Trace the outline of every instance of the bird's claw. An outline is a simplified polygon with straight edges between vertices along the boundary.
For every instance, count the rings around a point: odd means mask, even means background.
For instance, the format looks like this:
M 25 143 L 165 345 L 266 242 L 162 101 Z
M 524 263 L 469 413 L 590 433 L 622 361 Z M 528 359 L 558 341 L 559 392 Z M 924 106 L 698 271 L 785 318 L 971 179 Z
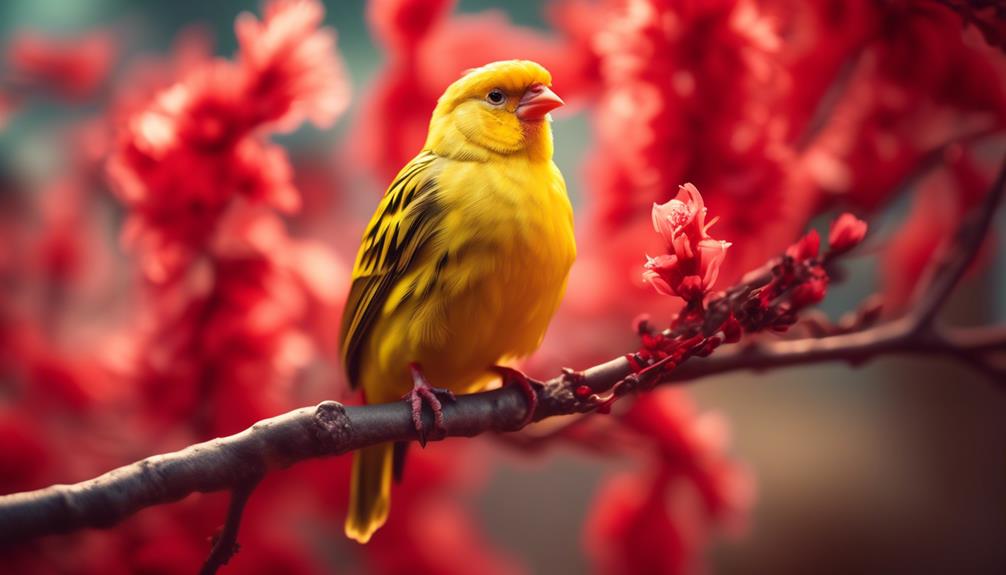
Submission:
M 420 446 L 425 447 L 427 440 L 427 431 L 422 419 L 422 410 L 424 402 L 430 407 L 434 417 L 434 429 L 439 437 L 446 436 L 447 431 L 443 411 L 443 405 L 440 396 L 446 401 L 454 402 L 456 398 L 453 392 L 449 389 L 432 387 L 423 374 L 419 365 L 414 363 L 409 366 L 413 381 L 413 389 L 403 396 L 403 400 L 410 404 L 413 423 L 418 435 Z
M 524 427 L 532 422 L 538 405 L 538 395 L 534 385 L 540 385 L 518 370 L 509 367 L 496 365 L 490 369 L 500 375 L 503 386 L 514 385 L 519 387 L 524 394 L 527 401 L 527 409 L 524 416 L 521 421 L 519 428 Z

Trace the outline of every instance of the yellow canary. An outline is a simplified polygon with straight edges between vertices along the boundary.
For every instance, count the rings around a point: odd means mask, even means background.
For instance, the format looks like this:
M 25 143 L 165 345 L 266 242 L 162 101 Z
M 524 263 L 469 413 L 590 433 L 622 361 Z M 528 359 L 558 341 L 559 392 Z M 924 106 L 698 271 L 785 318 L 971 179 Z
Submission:
M 444 425 L 437 393 L 469 393 L 483 389 L 501 372 L 505 380 L 514 374 L 497 364 L 532 353 L 539 345 L 562 296 L 575 253 L 572 210 L 561 173 L 552 161 L 553 142 L 548 112 L 563 103 L 550 89 L 552 75 L 536 62 L 516 60 L 492 63 L 470 71 L 447 88 L 434 110 L 423 150 L 396 175 L 365 231 L 353 271 L 353 281 L 342 323 L 342 353 L 348 378 L 354 388 L 362 386 L 366 403 L 378 403 L 411 398 L 414 422 L 423 439 L 421 412 L 424 400 L 433 410 L 439 427 Z M 347 536 L 363 543 L 387 520 L 395 446 L 388 444 L 363 449 L 354 454 L 349 511 L 345 526 Z M 427 382 L 447 389 L 434 390 Z M 529 400 L 528 418 L 534 408 Z

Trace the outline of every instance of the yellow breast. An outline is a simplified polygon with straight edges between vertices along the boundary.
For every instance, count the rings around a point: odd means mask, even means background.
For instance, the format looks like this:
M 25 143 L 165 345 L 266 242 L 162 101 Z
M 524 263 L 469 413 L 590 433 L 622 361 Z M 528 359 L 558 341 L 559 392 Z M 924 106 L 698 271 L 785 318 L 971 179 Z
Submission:
M 375 325 L 372 358 L 363 381 L 370 402 L 396 399 L 412 386 L 406 370 L 409 361 L 419 361 L 433 385 L 467 393 L 484 386 L 488 378 L 485 369 L 507 358 L 527 355 L 537 348 L 562 297 L 568 272 L 575 257 L 572 211 L 561 174 L 551 161 L 531 162 L 526 157 L 516 156 L 492 162 L 450 162 L 440 175 L 441 203 L 446 211 L 437 245 L 430 256 L 438 259 L 417 267 L 418 285 L 435 280 L 427 298 L 414 298 L 391 311 Z

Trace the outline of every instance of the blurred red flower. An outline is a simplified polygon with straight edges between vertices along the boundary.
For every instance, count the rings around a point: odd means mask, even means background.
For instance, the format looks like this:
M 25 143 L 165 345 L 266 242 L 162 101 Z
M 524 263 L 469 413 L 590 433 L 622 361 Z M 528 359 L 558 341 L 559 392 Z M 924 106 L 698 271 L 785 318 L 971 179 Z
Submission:
M 78 38 L 58 39 L 35 33 L 24 33 L 15 37 L 8 47 L 7 62 L 17 81 L 24 86 L 49 90 L 67 99 L 82 99 L 91 96 L 106 78 L 115 58 L 117 49 L 115 41 L 108 32 L 95 32 Z
M 319 27 L 324 10 L 316 1 L 273 1 L 266 5 L 266 18 L 261 22 L 246 14 L 240 17 L 236 26 L 241 47 L 237 63 L 222 60 L 208 61 L 189 70 L 176 84 L 159 92 L 125 118 L 118 148 L 109 162 L 108 171 L 114 190 L 133 211 L 125 232 L 128 243 L 139 247 L 147 276 L 161 283 L 180 271 L 209 239 L 231 201 L 239 195 L 286 212 L 300 207 L 288 159 L 281 148 L 265 143 L 260 127 L 288 130 L 308 118 L 320 126 L 328 126 L 347 104 L 348 90 L 339 61 L 333 57 L 334 32 Z
M 277 121 L 284 130 L 295 128 L 306 119 L 320 127 L 329 127 L 348 105 L 350 90 L 342 64 L 335 56 L 335 30 L 321 27 L 324 14 L 324 6 L 313 0 L 277 0 L 266 4 L 262 22 L 247 12 L 238 17 L 235 28 L 240 48 L 239 62 L 247 83 L 244 88 L 246 105 L 256 122 Z
M 284 223 L 269 209 L 292 213 L 301 205 L 286 152 L 265 140 L 269 131 L 294 128 L 306 119 L 328 126 L 345 107 L 348 93 L 340 64 L 333 54 L 334 32 L 320 27 L 324 10 L 318 1 L 278 1 L 267 3 L 263 21 L 242 14 L 236 25 L 240 47 L 237 61 L 203 60 L 182 68 L 183 77 L 123 114 L 118 144 L 109 161 L 108 174 L 114 190 L 131 212 L 123 230 L 125 242 L 137 250 L 144 272 L 157 291 L 148 331 L 149 352 L 137 360 L 137 376 L 154 418 L 172 421 L 195 416 L 202 401 L 221 408 L 202 415 L 204 433 L 228 433 L 281 410 L 288 391 L 285 386 L 315 353 L 303 328 L 312 298 L 329 307 L 342 295 L 338 282 L 320 288 L 318 278 L 338 277 L 338 261 L 287 237 Z
M 867 224 L 850 213 L 845 212 L 832 222 L 829 233 L 829 251 L 831 255 L 837 255 L 848 251 L 861 243 L 865 236 L 867 231 Z
M 680 181 L 691 181 L 703 191 L 705 205 L 723 218 L 716 237 L 732 243 L 731 258 L 718 268 L 730 281 L 779 252 L 797 235 L 816 201 L 811 182 L 796 163 L 797 155 L 786 135 L 787 115 L 780 106 L 792 82 L 781 60 L 782 33 L 761 4 L 747 0 L 683 4 L 644 0 L 616 0 L 588 4 L 597 14 L 578 18 L 573 11 L 556 11 L 561 24 L 581 30 L 595 55 L 600 84 L 597 104 L 590 110 L 595 126 L 595 146 L 586 165 L 590 196 L 583 224 L 591 229 L 581 238 L 581 262 L 606 269 L 599 283 L 611 284 L 571 296 L 584 299 L 578 307 L 589 314 L 620 312 L 624 322 L 637 313 L 639 301 L 623 294 L 638 293 L 638 250 L 653 251 L 648 222 L 643 219 L 650 205 L 664 203 L 676 197 Z M 671 312 L 671 302 L 652 299 L 645 304 L 657 313 Z
M 50 447 L 45 440 L 46 434 L 35 419 L 28 413 L 4 407 L 0 412 L 0 495 L 42 487 L 50 470 L 52 454 Z
M 953 11 L 937 2 L 901 2 L 879 3 L 861 1 L 849 3 L 850 10 L 829 10 L 823 4 L 817 16 L 831 33 L 840 26 L 856 39 L 845 61 L 846 71 L 835 78 L 833 90 L 840 90 L 841 97 L 833 98 L 822 113 L 820 132 L 808 148 L 804 159 L 808 169 L 827 197 L 841 198 L 869 211 L 882 206 L 932 162 L 932 155 L 950 143 L 974 138 L 1004 129 L 1006 118 L 1006 65 L 999 51 L 979 41 L 962 40 L 962 23 Z M 808 51 L 803 62 L 811 78 L 820 50 Z M 816 45 L 825 46 L 834 38 L 830 33 L 815 36 Z M 856 15 L 855 21 L 828 22 L 837 15 Z
M 820 236 L 816 230 L 810 230 L 795 243 L 788 247 L 785 254 L 796 261 L 800 261 L 817 258 L 820 250 Z
M 633 442 L 643 448 L 647 465 L 636 473 L 617 475 L 607 480 L 597 495 L 585 528 L 585 544 L 600 573 L 685 573 L 700 570 L 702 551 L 715 526 L 733 529 L 752 501 L 753 483 L 749 473 L 725 457 L 728 430 L 722 416 L 713 412 L 699 414 L 683 394 L 676 390 L 662 389 L 639 397 L 623 417 L 624 425 L 635 433 Z

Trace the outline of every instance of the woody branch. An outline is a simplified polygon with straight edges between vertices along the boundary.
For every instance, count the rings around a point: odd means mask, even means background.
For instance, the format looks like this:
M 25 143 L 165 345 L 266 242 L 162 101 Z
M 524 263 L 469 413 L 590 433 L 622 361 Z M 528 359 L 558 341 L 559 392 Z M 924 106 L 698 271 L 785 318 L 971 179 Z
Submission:
M 174 502 L 196 492 L 232 491 L 233 499 L 227 523 L 203 572 L 213 572 L 234 554 L 242 507 L 261 478 L 269 472 L 309 459 L 341 454 L 378 443 L 418 440 L 409 407 L 403 402 L 362 406 L 344 406 L 332 400 L 261 421 L 241 433 L 190 446 L 177 452 L 153 456 L 86 481 L 0 497 L 0 542 L 14 542 L 50 534 L 110 526 L 147 507 Z M 1006 326 L 944 329 L 935 322 L 936 316 L 969 267 L 991 226 L 1006 189 L 1006 162 L 984 201 L 963 223 L 951 243 L 935 263 L 911 313 L 907 316 L 851 333 L 820 337 L 741 345 L 708 358 L 697 358 L 671 370 L 640 370 L 639 362 L 623 356 L 579 372 L 566 372 L 536 387 L 539 400 L 533 421 L 561 415 L 590 412 L 605 404 L 598 394 L 616 394 L 660 384 L 675 384 L 736 370 L 758 370 L 831 361 L 859 364 L 884 355 L 941 355 L 965 362 L 1001 385 L 1006 369 L 995 356 L 1006 353 Z M 458 397 L 456 402 L 443 405 L 448 436 L 470 437 L 488 432 L 517 431 L 528 407 L 523 392 L 515 386 Z M 423 413 L 424 423 L 432 429 L 432 414 Z M 764 280 L 755 273 L 745 281 L 756 283 Z

